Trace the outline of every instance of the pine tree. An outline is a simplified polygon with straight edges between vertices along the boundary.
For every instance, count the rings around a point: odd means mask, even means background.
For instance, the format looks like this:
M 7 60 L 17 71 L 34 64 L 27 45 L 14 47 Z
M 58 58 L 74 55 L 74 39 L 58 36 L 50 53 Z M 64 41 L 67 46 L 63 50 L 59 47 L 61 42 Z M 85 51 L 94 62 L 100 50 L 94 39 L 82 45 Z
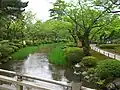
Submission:
M 25 12 L 25 8 L 26 6 L 27 8 L 28 2 L 23 2 L 20 0 L 0 0 L 0 17 L 4 16 L 8 17 L 13 18 L 19 17 L 24 10 Z

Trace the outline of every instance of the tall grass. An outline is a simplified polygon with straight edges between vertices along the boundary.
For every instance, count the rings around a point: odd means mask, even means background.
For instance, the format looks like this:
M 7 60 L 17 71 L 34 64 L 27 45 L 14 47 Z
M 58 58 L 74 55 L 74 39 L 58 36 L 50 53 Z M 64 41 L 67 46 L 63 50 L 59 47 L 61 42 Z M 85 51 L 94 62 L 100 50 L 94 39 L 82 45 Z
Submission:
M 56 47 L 52 49 L 50 53 L 48 54 L 48 58 L 50 62 L 56 65 L 61 66 L 66 66 L 67 64 L 67 62 L 65 58 L 64 52 L 62 48 L 62 45 L 56 45 Z

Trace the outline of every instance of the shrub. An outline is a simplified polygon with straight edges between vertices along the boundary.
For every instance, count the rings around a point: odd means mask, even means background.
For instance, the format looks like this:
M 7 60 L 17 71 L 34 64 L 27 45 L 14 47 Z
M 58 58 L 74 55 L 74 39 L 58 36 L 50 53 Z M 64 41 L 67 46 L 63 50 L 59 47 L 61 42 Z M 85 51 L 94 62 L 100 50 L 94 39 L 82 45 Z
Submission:
M 70 48 L 66 48 L 65 51 L 65 55 L 67 62 L 71 65 L 73 65 L 81 61 L 84 56 L 83 49 L 82 48 L 74 47 L 68 47 Z
M 13 45 L 19 48 L 23 48 L 23 45 L 21 44 L 15 44 Z
M 15 39 L 11 41 L 14 43 L 19 43 L 21 41 L 19 40 Z
M 96 66 L 97 62 L 98 61 L 96 57 L 91 56 L 87 56 L 83 58 L 81 62 L 87 67 L 92 67 Z
M 20 50 L 19 49 L 19 48 L 15 46 L 9 46 L 14 49 L 14 51 Z
M 34 45 L 33 44 L 32 40 L 26 40 L 26 45 L 30 46 Z
M 14 49 L 11 48 L 7 45 L 4 45 L 0 46 L 0 51 L 2 55 L 2 58 L 6 58 L 7 57 L 12 53 L 14 52 Z
M 9 40 L 2 40 L 1 42 L 0 40 L 0 44 L 8 44 L 9 42 Z
M 109 79 L 114 78 L 120 77 L 120 61 L 109 59 L 108 60 L 100 61 L 95 69 L 95 71 L 97 75 L 100 79 L 106 79 L 109 78 L 107 79 L 111 78 Z
M 103 44 L 98 46 L 103 49 L 114 49 L 115 47 L 119 47 L 120 45 L 120 44 Z

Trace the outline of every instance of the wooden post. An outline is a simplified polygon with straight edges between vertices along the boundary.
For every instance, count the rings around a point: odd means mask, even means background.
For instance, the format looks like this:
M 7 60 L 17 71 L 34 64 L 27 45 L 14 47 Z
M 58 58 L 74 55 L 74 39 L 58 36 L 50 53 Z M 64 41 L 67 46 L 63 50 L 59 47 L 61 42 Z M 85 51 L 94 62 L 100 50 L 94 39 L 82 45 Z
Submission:
M 109 51 L 108 53 L 108 58 L 109 56 Z
M 114 59 L 116 59 L 116 54 L 114 54 Z
M 17 90 L 23 90 L 23 86 L 18 84 L 17 86 Z M 22 81 L 22 76 L 17 76 L 17 81 L 20 82 Z
M 28 86 L 26 90 L 30 90 L 30 88 Z
M 78 82 L 72 82 L 72 90 L 81 90 L 82 88 L 81 89 L 82 85 L 82 82 L 76 83 Z

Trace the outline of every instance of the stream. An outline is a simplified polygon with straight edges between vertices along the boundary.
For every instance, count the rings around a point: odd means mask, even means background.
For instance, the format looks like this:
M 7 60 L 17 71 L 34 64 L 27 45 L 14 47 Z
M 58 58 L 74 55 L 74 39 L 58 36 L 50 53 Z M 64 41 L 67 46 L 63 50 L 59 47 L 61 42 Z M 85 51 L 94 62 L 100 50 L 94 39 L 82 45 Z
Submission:
M 67 83 L 69 80 L 69 82 L 74 80 L 78 80 L 78 77 L 73 78 L 75 77 L 71 74 L 70 75 L 71 71 L 69 68 L 66 72 L 66 69 L 61 68 L 57 67 L 56 67 L 48 62 L 47 55 L 43 53 L 36 53 L 34 54 L 31 55 L 31 53 L 25 60 L 19 61 L 10 61 L 6 63 L 0 65 L 0 68 L 3 69 L 17 72 L 25 74 L 27 74 L 35 76 L 42 78 L 50 79 L 53 80 L 60 81 L 64 83 Z M 41 83 L 39 84 L 50 89 L 51 90 L 56 90 L 57 87 L 57 90 L 64 90 L 62 86 L 55 85 L 47 83 L 39 82 L 41 81 L 35 81 L 34 79 L 34 82 L 39 83 Z M 86 86 L 89 86 L 89 84 L 87 85 L 86 83 Z

